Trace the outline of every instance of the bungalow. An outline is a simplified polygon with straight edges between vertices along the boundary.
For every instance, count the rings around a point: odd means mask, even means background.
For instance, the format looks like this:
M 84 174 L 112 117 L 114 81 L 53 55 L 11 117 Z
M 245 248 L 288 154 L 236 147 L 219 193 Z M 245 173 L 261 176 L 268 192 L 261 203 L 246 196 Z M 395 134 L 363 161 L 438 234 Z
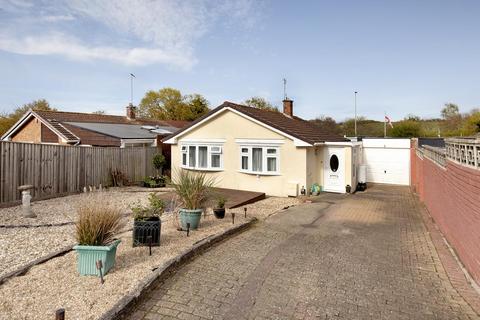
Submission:
M 361 143 L 349 140 L 293 115 L 293 101 L 286 99 L 283 103 L 283 112 L 268 111 L 237 104 L 230 102 L 226 102 L 162 141 L 167 144 L 171 144 L 171 158 L 173 172 L 180 170 L 188 170 L 205 173 L 215 178 L 218 187 L 264 192 L 270 195 L 279 196 L 296 196 L 304 190 L 308 193 L 313 184 L 317 184 L 325 191 L 343 193 L 356 189 L 358 166 L 361 160 Z
M 158 137 L 162 138 L 168 136 L 190 123 L 186 121 L 140 119 L 135 117 L 135 106 L 129 105 L 126 109 L 126 116 L 107 115 L 88 113 L 30 110 L 2 136 L 1 140 L 7 141 L 37 143 L 91 146 L 114 147 L 149 146 L 156 146 Z

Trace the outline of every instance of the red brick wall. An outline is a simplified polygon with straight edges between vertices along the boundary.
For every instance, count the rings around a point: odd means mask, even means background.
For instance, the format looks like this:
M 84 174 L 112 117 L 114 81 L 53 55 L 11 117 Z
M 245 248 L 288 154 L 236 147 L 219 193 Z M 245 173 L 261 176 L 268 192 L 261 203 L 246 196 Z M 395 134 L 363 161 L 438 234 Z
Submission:
M 52 131 L 46 126 L 42 123 L 41 126 L 41 132 L 42 142 L 53 143 L 57 143 L 59 142 L 59 138 L 57 134 Z
M 416 191 L 426 206 L 430 214 L 448 241 L 455 250 L 461 261 L 477 283 L 480 283 L 480 171 L 459 165 L 448 160 L 446 168 L 441 167 L 426 157 L 422 159 L 414 154 L 412 160 L 416 162 L 414 167 L 412 164 L 412 173 L 415 177 L 416 185 Z

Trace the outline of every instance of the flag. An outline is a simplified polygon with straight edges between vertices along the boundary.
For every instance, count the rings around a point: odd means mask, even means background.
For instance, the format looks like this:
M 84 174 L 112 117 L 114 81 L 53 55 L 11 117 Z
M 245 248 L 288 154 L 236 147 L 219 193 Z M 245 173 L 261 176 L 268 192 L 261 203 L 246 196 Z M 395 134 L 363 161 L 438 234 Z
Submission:
M 389 117 L 385 115 L 385 122 L 389 124 L 392 129 L 393 127 L 393 125 L 390 118 Z

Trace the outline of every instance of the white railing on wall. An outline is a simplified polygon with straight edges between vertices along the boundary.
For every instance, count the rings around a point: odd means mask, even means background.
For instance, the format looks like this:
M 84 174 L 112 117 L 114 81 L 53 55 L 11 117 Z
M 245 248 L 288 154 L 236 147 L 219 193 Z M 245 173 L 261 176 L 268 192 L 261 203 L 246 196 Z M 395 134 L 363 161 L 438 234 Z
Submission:
M 434 147 L 432 146 L 425 145 L 417 149 L 417 156 L 419 152 L 419 150 L 423 157 L 426 157 L 441 166 L 444 167 L 446 166 L 446 152 L 445 148 Z
M 447 159 L 448 159 L 462 165 L 478 169 L 480 169 L 480 137 L 471 137 L 467 138 L 450 138 L 445 140 L 446 154 Z

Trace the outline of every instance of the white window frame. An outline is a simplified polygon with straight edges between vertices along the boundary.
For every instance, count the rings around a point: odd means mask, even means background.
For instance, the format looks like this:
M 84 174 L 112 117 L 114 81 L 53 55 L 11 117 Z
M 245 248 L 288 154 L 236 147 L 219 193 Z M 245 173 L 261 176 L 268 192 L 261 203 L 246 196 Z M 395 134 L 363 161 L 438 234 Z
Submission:
M 185 169 L 203 171 L 224 171 L 224 165 L 223 158 L 224 160 L 223 145 L 221 144 L 197 143 L 184 143 L 180 145 L 180 151 L 181 155 L 180 162 L 180 167 Z M 207 147 L 207 167 L 199 167 L 199 147 Z M 190 147 L 195 147 L 195 166 L 189 166 L 190 158 Z M 212 167 L 212 155 L 220 155 L 220 167 Z M 186 163 L 183 162 L 183 156 L 186 155 Z
M 239 172 L 256 175 L 280 175 L 280 147 L 277 145 L 256 145 L 253 144 L 249 145 L 239 145 Z M 262 149 L 262 171 L 253 171 L 253 148 L 258 148 Z M 267 171 L 268 167 L 268 158 L 276 158 L 276 171 Z M 242 166 L 242 157 L 248 156 L 248 168 L 243 170 Z M 266 150 L 271 149 L 277 150 L 275 154 L 268 154 Z M 247 149 L 249 152 L 242 152 L 242 149 Z

